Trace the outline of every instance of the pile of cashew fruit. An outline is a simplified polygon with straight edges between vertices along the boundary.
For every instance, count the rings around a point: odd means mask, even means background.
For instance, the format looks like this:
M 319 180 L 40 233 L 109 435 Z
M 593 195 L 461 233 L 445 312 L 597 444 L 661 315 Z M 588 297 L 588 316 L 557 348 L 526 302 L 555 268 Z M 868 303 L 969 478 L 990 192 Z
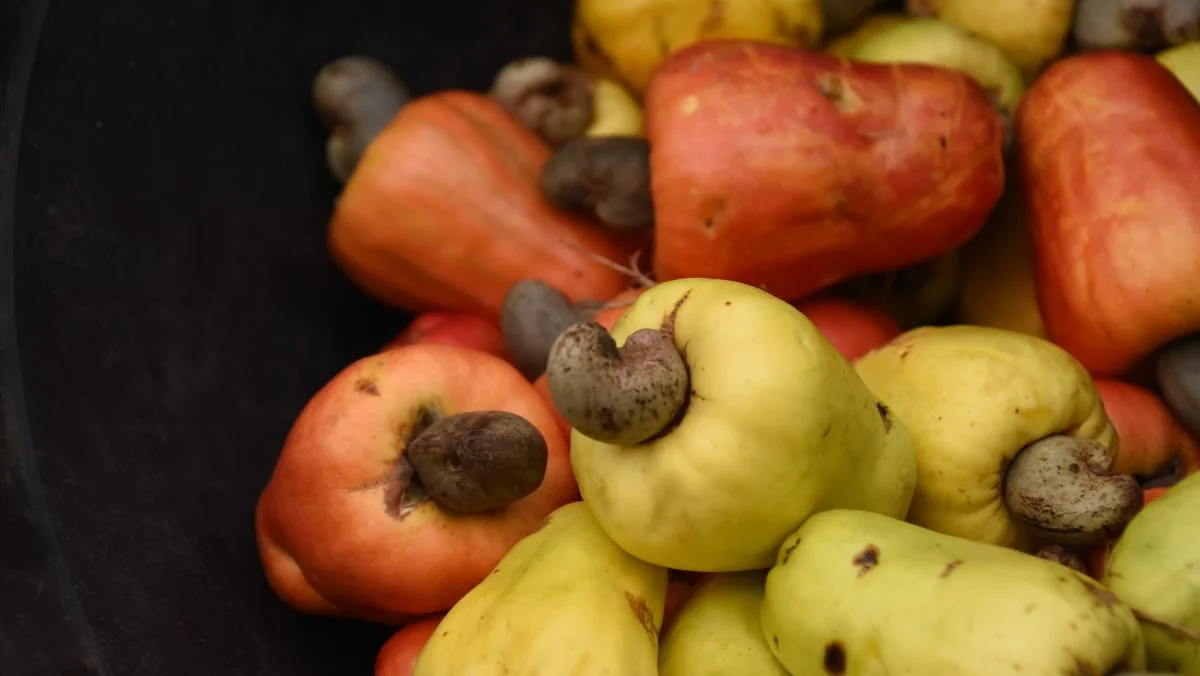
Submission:
M 330 257 L 361 290 L 397 310 L 397 337 L 339 372 L 299 412 L 256 508 L 258 547 L 269 586 L 295 611 L 395 627 L 376 657 L 376 676 L 1052 675 L 1200 674 L 1200 129 L 1200 0 L 756 0 L 576 0 L 571 25 L 572 61 L 533 54 L 499 65 L 490 88 L 411 92 L 388 66 L 363 55 L 337 59 L 315 75 L 314 106 L 330 132 L 325 154 L 340 191 L 327 226 Z

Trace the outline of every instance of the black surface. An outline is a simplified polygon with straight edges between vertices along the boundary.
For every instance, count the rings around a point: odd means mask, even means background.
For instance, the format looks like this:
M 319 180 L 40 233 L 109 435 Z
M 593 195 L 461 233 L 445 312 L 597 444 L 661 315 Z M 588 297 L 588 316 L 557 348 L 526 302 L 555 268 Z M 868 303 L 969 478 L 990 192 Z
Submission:
M 337 188 L 323 166 L 323 134 L 308 104 L 310 78 L 323 63 L 346 53 L 366 53 L 394 67 L 417 94 L 451 86 L 483 89 L 503 61 L 530 53 L 566 54 L 569 1 L 289 2 L 282 0 L 79 0 L 58 2 L 3 0 L 0 10 L 0 75 L 8 75 L 0 121 L 0 574 L 0 675 L 109 674 L 366 674 L 386 630 L 299 616 L 276 600 L 264 583 L 253 540 L 253 507 L 291 421 L 310 395 L 342 366 L 374 349 L 400 326 L 403 318 L 363 297 L 331 266 L 324 248 L 324 228 Z

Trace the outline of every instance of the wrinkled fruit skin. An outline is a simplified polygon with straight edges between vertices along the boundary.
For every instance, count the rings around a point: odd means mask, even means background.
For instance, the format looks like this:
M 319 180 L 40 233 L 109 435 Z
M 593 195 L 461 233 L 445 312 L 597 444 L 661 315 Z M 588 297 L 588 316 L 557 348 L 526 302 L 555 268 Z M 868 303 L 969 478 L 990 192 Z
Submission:
M 445 613 L 439 613 L 421 619 L 403 627 L 387 640 L 377 655 L 374 676 L 412 676 L 418 655 L 437 628 Z
M 1200 330 L 1200 286 L 1194 282 L 1200 241 L 1200 194 L 1194 177 L 1200 174 L 1200 107 L 1174 76 L 1148 56 L 1120 52 L 1101 52 L 1069 57 L 1054 64 L 1029 89 L 1017 110 L 1016 125 L 1023 189 L 1027 198 L 1039 304 L 1049 338 L 1072 353 L 1095 375 L 1120 375 L 1165 342 Z
M 1142 510 L 1128 525 L 1109 556 L 1104 581 L 1125 603 L 1158 619 L 1181 626 L 1194 633 L 1200 633 L 1200 538 L 1196 537 L 1196 515 L 1200 513 L 1200 474 L 1193 474 L 1171 488 Z M 1150 667 L 1156 670 L 1194 676 L 1200 673 L 1200 641 L 1185 639 L 1154 623 L 1144 621 L 1142 625 Z
M 646 134 L 651 143 L 652 192 L 655 204 L 654 276 L 660 281 L 686 277 L 723 278 L 763 287 L 780 298 L 793 300 L 852 276 L 901 267 L 944 253 L 968 240 L 982 225 L 1004 189 L 1003 122 L 978 84 L 964 73 L 921 64 L 870 64 L 847 61 L 824 53 L 746 41 L 722 40 L 696 44 L 673 54 L 656 71 L 646 95 Z
M 867 387 L 896 413 L 911 431 L 916 449 L 918 481 L 907 520 L 925 528 L 967 539 L 1030 551 L 1036 550 L 1039 541 L 1005 506 L 1003 492 L 1006 464 L 1027 445 L 1054 434 L 1067 433 L 1092 440 L 1117 453 L 1117 436 L 1086 370 L 1064 350 L 1045 340 L 1015 332 L 976 326 L 914 328 L 855 362 L 855 368 Z
M 678 424 L 646 442 L 630 446 L 608 445 L 573 431 L 570 458 L 582 495 L 605 532 L 626 551 L 649 562 L 679 570 L 717 572 L 762 569 L 770 565 L 781 541 L 812 512 L 844 505 L 903 517 L 911 497 L 915 475 L 912 441 L 903 423 L 870 393 L 845 360 L 805 316 L 786 303 L 757 288 L 726 280 L 685 279 L 661 283 L 643 292 L 610 331 L 618 346 L 639 329 L 657 329 L 674 312 L 674 345 L 683 352 L 690 374 L 691 397 Z
M 515 546 L 485 579 L 450 610 L 418 659 L 413 676 L 559 674 L 657 676 L 658 633 L 661 628 L 668 583 L 668 571 L 632 557 L 606 537 L 583 502 L 575 502 L 556 509 L 539 528 Z
M 435 344 L 419 344 L 385 351 L 350 364 L 313 396 L 294 422 L 256 509 L 257 543 L 269 585 L 286 602 L 301 612 L 361 619 L 399 625 L 414 616 L 446 610 L 487 575 L 515 543 L 536 528 L 545 515 L 579 495 L 569 465 L 567 443 L 542 399 L 516 369 L 497 357 L 476 350 Z M 543 434 L 547 444 L 548 464 L 542 484 L 533 493 L 493 513 L 452 515 L 430 500 L 401 515 L 396 508 L 402 485 L 396 477 L 400 457 L 423 411 L 446 415 L 479 410 L 507 411 L 523 417 Z
M 782 546 L 775 566 L 768 572 L 762 614 L 762 628 L 777 658 L 793 674 L 957 674 L 977 676 L 1010 676 L 1014 674 L 1108 674 L 1143 670 L 1146 650 L 1133 612 L 1097 582 L 1058 563 L 1009 549 L 935 533 L 900 520 L 866 512 L 834 510 L 812 516 Z
M 815 324 L 825 338 L 848 360 L 853 360 L 886 343 L 902 332 L 895 319 L 882 309 L 861 302 L 825 296 L 799 301 L 793 305 Z
M 427 312 L 419 315 L 398 335 L 382 349 L 389 349 L 417 343 L 433 343 L 463 347 L 479 350 L 507 360 L 509 356 L 504 340 L 497 322 L 488 318 L 467 313 L 445 312 Z

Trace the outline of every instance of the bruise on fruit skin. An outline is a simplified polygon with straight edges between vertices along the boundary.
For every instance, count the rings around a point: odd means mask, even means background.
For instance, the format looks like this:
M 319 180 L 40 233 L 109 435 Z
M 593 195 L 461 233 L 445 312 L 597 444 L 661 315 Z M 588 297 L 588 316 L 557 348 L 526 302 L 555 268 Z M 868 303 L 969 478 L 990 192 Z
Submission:
M 658 639 L 658 632 L 656 628 L 653 615 L 643 599 L 626 590 L 625 596 L 630 607 L 633 613 L 646 632 L 648 637 L 653 645 L 657 647 Z
M 859 577 L 864 575 L 878 565 L 880 552 L 878 548 L 874 545 L 868 545 L 864 550 L 854 557 L 853 564 L 859 568 Z
M 939 577 L 942 578 L 946 578 L 960 566 L 963 562 L 960 560 L 955 560 L 948 563 L 943 570 Z
M 845 649 L 841 642 L 836 640 L 826 645 L 823 658 L 823 667 L 826 673 L 832 676 L 837 676 L 845 673 L 847 664 L 846 653 Z
M 358 392 L 373 396 L 381 396 L 381 394 L 376 383 L 372 379 L 366 378 L 361 378 L 355 382 L 354 389 Z
M 802 541 L 798 537 L 795 541 L 783 550 L 783 554 L 781 558 L 781 563 L 786 564 L 788 563 L 792 554 Z
M 890 416 L 890 411 L 887 406 L 880 402 L 876 402 L 876 409 L 882 421 L 885 433 L 890 432 L 893 426 L 893 422 Z

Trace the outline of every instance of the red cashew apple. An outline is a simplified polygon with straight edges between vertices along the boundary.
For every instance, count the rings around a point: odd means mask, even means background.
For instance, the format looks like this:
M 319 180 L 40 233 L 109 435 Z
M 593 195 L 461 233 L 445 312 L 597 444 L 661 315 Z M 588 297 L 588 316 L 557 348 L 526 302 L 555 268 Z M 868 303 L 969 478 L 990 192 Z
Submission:
M 1071 353 L 1094 375 L 1121 375 L 1161 345 L 1200 329 L 1200 286 L 1194 282 L 1200 255 L 1200 106 L 1178 79 L 1151 57 L 1134 53 L 1109 51 L 1070 56 L 1051 65 L 1025 93 L 1014 116 L 1022 189 L 1026 196 L 1039 304 L 1048 337 Z
M 977 82 L 960 71 L 913 63 L 878 64 L 852 61 L 796 47 L 744 40 L 715 39 L 698 42 L 668 55 L 653 74 L 645 96 L 645 134 L 650 143 L 651 184 L 655 219 L 654 273 L 658 282 L 685 277 L 723 278 L 762 287 L 789 302 L 854 276 L 900 268 L 944 254 L 968 240 L 983 224 L 1004 189 L 1003 120 Z
M 498 322 L 482 316 L 468 313 L 435 311 L 418 314 L 402 332 L 385 345 L 383 349 L 389 349 L 417 343 L 433 343 L 471 348 L 487 352 L 504 359 L 508 359 L 508 353 Z
M 447 610 L 487 575 L 515 543 L 533 531 L 548 513 L 579 497 L 568 456 L 568 446 L 551 412 L 531 384 L 510 364 L 485 352 L 447 345 L 417 344 L 382 352 L 352 363 L 315 394 L 295 420 L 256 509 L 257 544 L 269 584 L 283 600 L 299 611 L 401 625 L 414 616 Z
M 848 360 L 852 361 L 872 350 L 887 343 L 901 333 L 901 328 L 895 319 L 884 310 L 859 302 L 826 296 L 816 296 L 792 304 L 813 322 L 828 341 Z
M 1094 378 L 1094 384 L 1110 420 L 1116 429 L 1119 441 L 1119 450 L 1111 473 L 1132 475 L 1144 483 L 1159 480 L 1176 481 L 1186 475 L 1200 470 L 1200 445 L 1173 415 L 1163 400 L 1150 390 L 1134 384 L 1107 378 Z
M 412 676 L 416 661 L 420 653 L 441 622 L 445 613 L 438 613 L 415 621 L 401 628 L 386 641 L 377 654 L 374 672 L 375 676 Z

